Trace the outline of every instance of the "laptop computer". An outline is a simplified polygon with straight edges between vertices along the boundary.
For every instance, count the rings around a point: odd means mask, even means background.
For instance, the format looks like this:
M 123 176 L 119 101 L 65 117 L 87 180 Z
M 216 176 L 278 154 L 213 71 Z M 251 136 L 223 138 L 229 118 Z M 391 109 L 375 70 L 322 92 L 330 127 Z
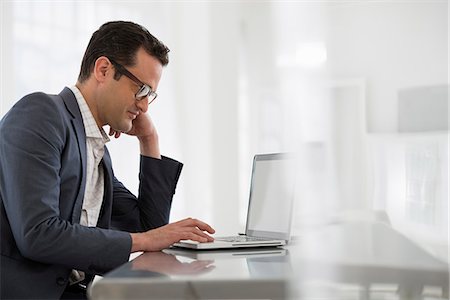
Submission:
M 270 247 L 286 245 L 290 238 L 291 222 L 295 182 L 294 174 L 295 166 L 295 159 L 294 155 L 285 153 L 276 153 L 274 154 L 265 154 L 255 155 L 253 161 L 249 200 L 245 234 L 229 237 L 215 237 L 214 242 L 202 243 L 190 240 L 181 240 L 172 246 L 194 249 L 218 249 L 252 247 Z

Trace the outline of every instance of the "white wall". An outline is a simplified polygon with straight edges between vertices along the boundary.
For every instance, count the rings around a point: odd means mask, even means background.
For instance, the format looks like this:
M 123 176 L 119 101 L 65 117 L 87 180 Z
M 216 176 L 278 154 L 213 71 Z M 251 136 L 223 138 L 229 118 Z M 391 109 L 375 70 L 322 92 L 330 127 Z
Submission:
M 447 1 L 442 1 L 366 2 L 361 1 L 344 4 L 327 6 L 329 58 L 330 76 L 335 79 L 348 78 L 362 78 L 367 80 L 367 132 L 396 132 L 398 128 L 397 117 L 397 94 L 400 89 L 419 86 L 439 85 L 448 83 L 448 6 Z

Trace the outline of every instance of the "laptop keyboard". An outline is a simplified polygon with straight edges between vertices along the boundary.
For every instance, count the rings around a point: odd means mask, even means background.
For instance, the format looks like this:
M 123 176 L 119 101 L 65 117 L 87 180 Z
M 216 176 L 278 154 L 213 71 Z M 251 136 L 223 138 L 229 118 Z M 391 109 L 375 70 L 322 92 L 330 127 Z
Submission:
M 243 236 L 245 235 L 241 236 L 219 237 L 214 239 L 219 241 L 234 242 L 243 242 L 262 241 L 273 240 L 271 239 L 270 239 L 259 237 Z

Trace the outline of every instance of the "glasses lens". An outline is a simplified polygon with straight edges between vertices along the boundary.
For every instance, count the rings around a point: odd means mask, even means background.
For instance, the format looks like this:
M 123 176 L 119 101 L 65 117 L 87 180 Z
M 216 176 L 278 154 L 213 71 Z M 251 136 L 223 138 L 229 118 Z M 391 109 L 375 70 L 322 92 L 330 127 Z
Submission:
M 156 93 L 152 91 L 149 95 L 148 98 L 149 104 L 151 103 L 156 99 L 157 95 Z
M 151 91 L 150 87 L 146 85 L 143 85 L 136 94 L 136 98 L 139 100 L 140 100 L 146 97 Z

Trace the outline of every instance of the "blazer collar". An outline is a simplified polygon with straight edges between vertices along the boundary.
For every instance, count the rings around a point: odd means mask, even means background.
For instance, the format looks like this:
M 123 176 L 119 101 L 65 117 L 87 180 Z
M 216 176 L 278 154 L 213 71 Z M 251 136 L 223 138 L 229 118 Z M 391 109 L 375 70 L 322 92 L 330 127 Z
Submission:
M 59 94 L 62 98 L 64 102 L 67 109 L 72 116 L 72 117 L 77 119 L 80 118 L 82 119 L 81 113 L 75 96 L 71 90 L 67 87 L 65 87 Z

